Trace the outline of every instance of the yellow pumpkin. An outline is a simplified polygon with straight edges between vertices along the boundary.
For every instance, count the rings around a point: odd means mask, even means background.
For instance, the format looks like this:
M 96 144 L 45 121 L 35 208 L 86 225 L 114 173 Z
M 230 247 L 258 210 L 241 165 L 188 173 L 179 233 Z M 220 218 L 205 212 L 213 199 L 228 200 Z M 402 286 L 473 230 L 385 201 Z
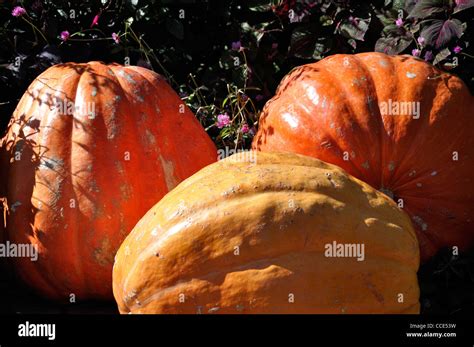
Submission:
M 389 198 L 336 166 L 305 156 L 294 154 L 247 152 L 235 155 L 206 167 L 181 183 L 152 208 L 139 222 L 121 246 L 116 256 L 113 274 L 113 291 L 121 313 L 419 313 L 419 291 L 416 274 L 419 264 L 418 242 L 409 217 Z

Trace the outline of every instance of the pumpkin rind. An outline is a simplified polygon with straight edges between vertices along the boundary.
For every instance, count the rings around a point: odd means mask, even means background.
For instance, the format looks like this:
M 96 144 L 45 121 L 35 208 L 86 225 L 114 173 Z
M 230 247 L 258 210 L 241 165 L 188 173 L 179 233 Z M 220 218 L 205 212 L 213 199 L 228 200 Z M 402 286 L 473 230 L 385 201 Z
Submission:
M 47 297 L 69 300 L 70 293 L 79 298 L 112 299 L 111 275 L 114 255 L 122 241 L 145 212 L 178 183 L 200 169 L 216 160 L 216 148 L 193 115 L 163 78 L 150 70 L 134 66 L 106 65 L 97 61 L 85 64 L 67 63 L 51 67 L 33 81 L 17 106 L 7 133 L 1 142 L 2 165 L 8 185 L 4 187 L 11 211 L 7 219 L 8 240 L 17 244 L 35 244 L 40 252 L 37 263 L 25 258 L 12 259 L 21 277 L 31 286 Z
M 116 256 L 113 274 L 114 295 L 121 313 L 417 313 L 419 309 L 419 292 L 416 273 L 419 265 L 419 247 L 409 217 L 386 196 L 334 166 L 312 158 L 293 154 L 253 152 L 238 154 L 208 166 L 184 181 L 147 212 L 121 246 Z M 359 262 L 354 258 L 331 258 L 325 256 L 325 245 L 334 241 L 338 243 L 364 243 L 365 259 Z M 399 302 L 399 294 L 403 294 L 403 302 Z
M 467 88 L 459 78 L 439 70 L 421 60 L 406 56 L 390 56 L 380 53 L 364 53 L 355 55 L 334 55 L 315 63 L 298 67 L 282 81 L 275 96 L 266 105 L 259 122 L 259 128 L 253 143 L 253 149 L 264 151 L 287 151 L 311 156 L 339 166 L 351 174 L 394 198 L 412 218 L 420 243 L 422 260 L 427 260 L 442 247 L 451 246 L 466 249 L 474 244 L 474 185 L 471 178 L 474 167 L 474 101 Z M 414 112 L 395 115 L 394 101 L 401 110 L 405 102 L 419 102 L 420 110 L 419 116 Z

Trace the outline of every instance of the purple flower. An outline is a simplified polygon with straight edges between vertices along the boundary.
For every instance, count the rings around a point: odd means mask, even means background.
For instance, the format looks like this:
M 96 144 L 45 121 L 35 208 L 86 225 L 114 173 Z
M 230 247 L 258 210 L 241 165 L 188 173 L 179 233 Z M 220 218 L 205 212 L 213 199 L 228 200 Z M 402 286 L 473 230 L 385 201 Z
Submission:
M 424 59 L 425 61 L 429 61 L 433 60 L 434 57 L 432 51 L 426 51 L 425 56 L 424 54 Z
M 459 46 L 457 46 L 453 48 L 453 52 L 457 54 L 459 54 L 462 50 L 463 49 Z
M 26 14 L 26 12 L 25 8 L 24 8 L 20 6 L 16 6 L 12 11 L 12 16 L 17 17 L 19 17 L 25 14 Z
M 241 48 L 241 42 L 239 41 L 234 41 L 236 42 L 232 42 L 232 50 L 234 50 L 239 51 Z
M 246 94 L 242 94 L 241 97 L 242 101 L 244 101 L 244 102 L 248 100 L 248 96 Z
M 412 55 L 416 57 L 419 57 L 421 53 L 422 52 L 418 49 L 413 49 L 412 51 Z
M 425 42 L 425 38 L 421 36 L 417 38 L 417 40 L 420 45 L 423 46 Z
M 114 43 L 119 44 L 120 42 L 120 36 L 115 33 L 112 33 L 112 39 L 116 42 Z
M 230 124 L 230 118 L 227 114 L 223 113 L 225 114 L 219 114 L 217 117 L 217 127 L 220 129 Z
M 403 19 L 402 18 L 398 18 L 395 22 L 396 26 L 398 27 L 402 27 L 404 23 Z
M 258 101 L 262 101 L 264 98 L 264 96 L 260 94 L 258 94 L 257 96 L 256 94 L 255 100 Z
M 254 125 L 249 131 L 249 132 L 252 136 L 256 134 L 257 131 Z
M 241 128 L 241 132 L 244 134 L 248 133 L 250 130 L 249 126 L 247 125 L 249 124 L 244 123 Z
M 94 26 L 98 25 L 100 15 L 98 13 L 93 19 L 92 23 L 91 24 L 91 29 Z
M 61 40 L 66 41 L 69 39 L 70 35 L 71 34 L 67 31 L 62 31 L 60 35 Z

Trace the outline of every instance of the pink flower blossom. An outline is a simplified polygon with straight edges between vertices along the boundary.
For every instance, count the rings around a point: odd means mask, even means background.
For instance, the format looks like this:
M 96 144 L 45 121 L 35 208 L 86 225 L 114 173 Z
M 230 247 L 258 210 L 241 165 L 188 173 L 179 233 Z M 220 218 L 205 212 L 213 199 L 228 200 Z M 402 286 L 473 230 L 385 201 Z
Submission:
M 244 123 L 241 128 L 241 132 L 244 134 L 248 133 L 250 130 L 249 126 L 247 125 L 249 124 Z
M 453 48 L 453 52 L 457 54 L 459 54 L 462 50 L 463 49 L 459 46 L 457 46 Z
M 395 22 L 396 26 L 398 27 L 402 27 L 404 23 L 403 19 L 402 18 L 398 18 Z
M 119 44 L 120 42 L 120 36 L 115 33 L 112 33 L 112 39 L 116 42 L 114 43 Z
M 412 51 L 412 55 L 416 57 L 419 57 L 421 53 L 422 52 L 418 49 L 413 49 Z
M 26 12 L 25 8 L 24 8 L 20 6 L 16 6 L 12 11 L 12 16 L 17 17 L 19 17 L 25 14 L 26 14 Z
M 69 39 L 70 35 L 68 31 L 62 31 L 60 35 L 61 40 L 66 41 Z
M 236 42 L 232 42 L 231 47 L 232 45 L 232 50 L 234 50 L 239 51 L 241 48 L 241 42 L 239 41 L 234 41 Z
M 92 23 L 91 24 L 91 29 L 94 26 L 98 25 L 100 15 L 98 13 L 93 19 Z
M 421 36 L 417 38 L 417 40 L 419 44 L 423 46 L 425 42 L 425 38 Z
M 220 129 L 230 124 L 230 118 L 227 114 L 223 113 L 225 114 L 219 114 L 217 117 L 217 127 Z

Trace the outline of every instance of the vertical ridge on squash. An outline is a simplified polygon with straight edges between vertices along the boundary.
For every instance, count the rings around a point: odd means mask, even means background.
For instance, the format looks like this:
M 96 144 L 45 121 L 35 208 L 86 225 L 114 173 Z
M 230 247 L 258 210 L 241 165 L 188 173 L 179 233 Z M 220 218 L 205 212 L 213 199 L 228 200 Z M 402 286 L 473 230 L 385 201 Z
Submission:
M 67 63 L 53 66 L 36 78 L 22 97 L 16 109 L 6 135 L 3 139 L 8 185 L 5 191 L 11 210 L 7 223 L 9 241 L 16 243 L 37 245 L 40 253 L 37 263 L 23 258 L 14 259 L 15 267 L 25 281 L 43 295 L 65 300 L 72 294 L 79 298 L 112 299 L 111 277 L 113 260 L 117 248 L 139 219 L 147 210 L 179 182 L 216 160 L 216 148 L 199 123 L 162 77 L 151 71 L 138 67 L 127 67 L 116 64 L 106 65 L 100 62 L 91 62 L 86 64 Z M 192 137 L 182 135 L 192 133 Z
M 279 153 L 249 152 L 235 155 L 206 167 L 181 183 L 145 214 L 125 240 L 118 251 L 114 265 L 113 278 L 114 295 L 121 313 L 418 313 L 419 292 L 416 273 L 419 265 L 418 242 L 409 217 L 389 198 L 335 166 L 306 156 Z M 364 259 L 360 262 L 354 257 L 329 257 L 325 247 L 333 243 L 365 245 Z

